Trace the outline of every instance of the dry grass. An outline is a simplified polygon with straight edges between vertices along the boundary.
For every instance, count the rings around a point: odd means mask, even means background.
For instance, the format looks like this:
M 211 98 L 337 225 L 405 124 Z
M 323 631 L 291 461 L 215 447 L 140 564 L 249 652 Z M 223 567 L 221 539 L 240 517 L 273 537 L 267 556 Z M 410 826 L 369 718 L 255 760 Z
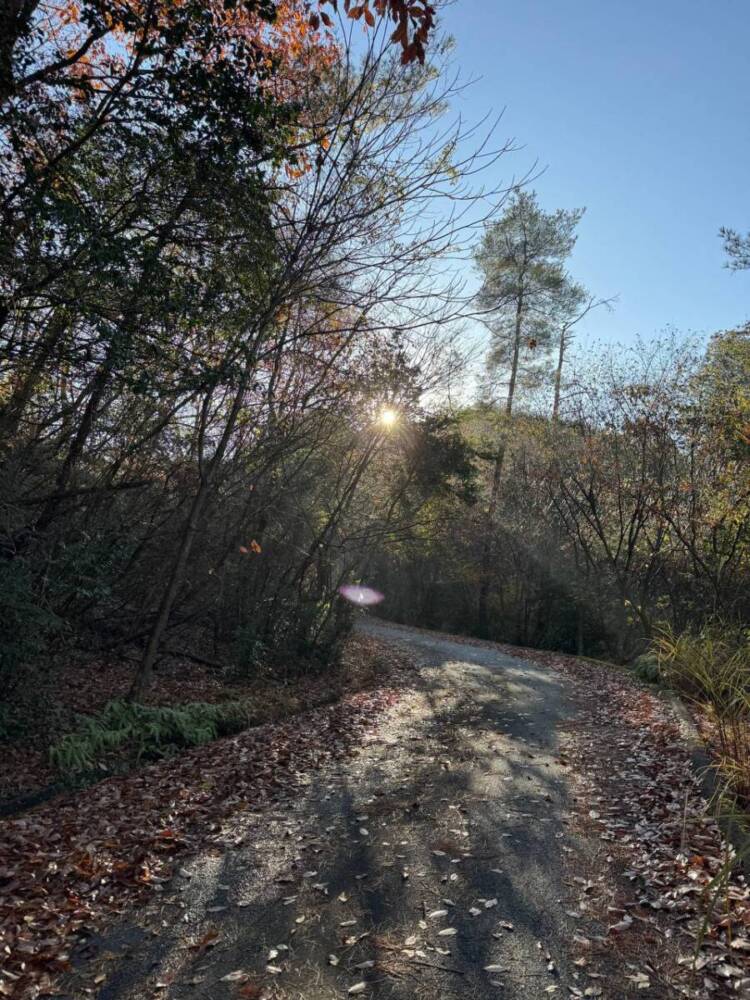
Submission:
M 728 793 L 746 807 L 750 805 L 750 645 L 745 634 L 728 626 L 716 625 L 697 634 L 685 633 L 677 635 L 666 628 L 658 637 L 655 644 L 662 668 L 671 685 L 695 705 L 703 721 L 704 733 L 715 750 L 718 770 Z

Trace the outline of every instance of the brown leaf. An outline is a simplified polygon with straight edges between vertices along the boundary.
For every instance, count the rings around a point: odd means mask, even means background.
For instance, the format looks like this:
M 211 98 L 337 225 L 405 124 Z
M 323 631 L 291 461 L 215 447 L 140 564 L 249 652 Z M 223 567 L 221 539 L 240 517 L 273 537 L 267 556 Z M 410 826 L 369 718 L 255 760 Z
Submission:
M 220 935 L 216 929 L 211 929 L 204 934 L 198 941 L 190 946 L 193 950 L 201 952 L 215 945 Z

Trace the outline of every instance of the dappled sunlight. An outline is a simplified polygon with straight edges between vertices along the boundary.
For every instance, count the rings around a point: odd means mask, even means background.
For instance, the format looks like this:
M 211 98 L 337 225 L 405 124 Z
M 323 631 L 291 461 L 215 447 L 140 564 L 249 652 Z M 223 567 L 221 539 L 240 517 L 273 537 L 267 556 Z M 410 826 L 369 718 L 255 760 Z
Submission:
M 177 1000 L 185 984 L 201 984 L 223 998 L 234 985 L 257 984 L 272 997 L 336 998 L 361 982 L 387 1000 L 484 997 L 499 977 L 507 988 L 549 974 L 540 960 L 535 941 L 559 939 L 561 915 L 549 910 L 549 886 L 561 878 L 556 836 L 560 830 L 561 777 L 549 753 L 532 742 L 529 724 L 541 709 L 555 711 L 554 679 L 533 667 L 527 678 L 522 664 L 486 650 L 465 648 L 458 659 L 454 643 L 420 642 L 423 688 L 394 713 L 385 728 L 368 736 L 356 758 L 321 770 L 294 803 L 272 811 L 268 817 L 238 814 L 221 837 L 234 845 L 186 866 L 167 893 L 161 913 L 152 915 L 152 926 L 161 926 L 131 969 L 131 982 L 161 984 L 166 998 Z M 136 1000 L 137 991 L 119 987 L 113 997 Z
M 745 307 L 750 241 L 743 218 L 746 4 L 666 5 L 548 5 L 400 0 L 6 0 L 0 22 L 0 728 L 0 996 L 80 1000 L 535 1000 L 548 995 L 600 998 L 635 992 L 698 1000 L 688 962 L 710 995 L 750 991 L 750 887 L 729 878 L 740 859 L 704 821 L 707 805 L 683 774 L 701 758 L 681 745 L 701 737 L 724 789 L 713 797 L 731 838 L 750 821 L 750 330 Z M 701 705 L 702 733 L 672 725 L 642 681 Z M 707 913 L 707 949 L 693 962 L 699 895 Z M 506 133 L 508 93 L 522 117 L 518 141 Z M 709 897 L 715 885 L 728 886 L 723 914 Z M 617 663 L 622 687 L 596 672 Z M 659 937 L 650 965 L 638 952 Z

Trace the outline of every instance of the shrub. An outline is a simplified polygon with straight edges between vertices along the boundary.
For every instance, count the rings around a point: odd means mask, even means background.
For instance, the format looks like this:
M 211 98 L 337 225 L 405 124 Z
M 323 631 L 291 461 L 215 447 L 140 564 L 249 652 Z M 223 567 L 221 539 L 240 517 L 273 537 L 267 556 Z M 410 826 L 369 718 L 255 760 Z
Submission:
M 268 638 L 268 646 L 272 653 L 272 665 L 277 668 L 282 667 L 286 677 L 297 673 L 314 674 L 319 673 L 338 662 L 344 640 L 351 631 L 353 624 L 353 609 L 347 602 L 335 596 L 328 599 L 308 598 L 301 600 L 295 595 L 291 595 L 284 602 L 280 601 L 272 632 Z
M 61 773 L 72 776 L 90 771 L 104 764 L 108 756 L 124 757 L 137 761 L 162 757 L 178 749 L 201 745 L 222 736 L 238 732 L 257 721 L 253 707 L 247 702 L 229 702 L 217 705 L 194 703 L 173 707 L 158 707 L 113 701 L 97 716 L 79 718 L 79 728 L 63 737 L 50 749 L 50 759 Z
M 750 648 L 746 636 L 729 626 L 714 623 L 697 633 L 685 632 L 677 635 L 670 629 L 664 629 L 654 644 L 666 675 L 675 688 L 692 700 L 710 705 L 722 717 L 747 714 L 750 704 Z
M 267 652 L 265 644 L 257 635 L 254 625 L 245 625 L 237 629 L 234 640 L 232 654 L 232 665 L 228 671 L 229 680 L 237 681 L 247 681 L 256 677 L 263 664 Z
M 660 663 L 658 656 L 653 653 L 645 653 L 638 657 L 633 664 L 633 670 L 636 676 L 644 682 L 656 684 L 662 680 L 662 673 Z

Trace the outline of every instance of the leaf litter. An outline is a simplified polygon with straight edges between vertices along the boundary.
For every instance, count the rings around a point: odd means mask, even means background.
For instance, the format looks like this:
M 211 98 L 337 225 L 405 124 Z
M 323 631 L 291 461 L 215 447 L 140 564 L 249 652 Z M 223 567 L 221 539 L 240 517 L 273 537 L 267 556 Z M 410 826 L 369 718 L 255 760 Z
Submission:
M 260 809 L 294 793 L 307 774 L 355 752 L 381 715 L 400 699 L 399 688 L 385 687 L 349 694 L 336 703 L 278 722 L 254 728 L 120 777 L 109 778 L 77 794 L 68 794 L 18 817 L 0 822 L 0 996 L 35 998 L 51 991 L 59 975 L 69 970 L 72 948 L 81 940 L 124 912 L 131 903 L 157 895 L 180 869 L 186 858 L 208 844 L 223 850 L 236 846 L 224 824 L 241 812 Z M 199 953 L 215 945 L 219 932 L 209 931 L 193 946 Z M 391 656 L 396 665 L 389 673 L 406 675 L 405 659 Z
M 223 843 L 222 819 L 251 806 L 254 810 L 294 789 L 300 773 L 347 752 L 397 696 L 391 692 L 376 692 L 361 700 L 306 714 L 304 731 L 293 723 L 268 726 L 212 746 L 123 779 L 112 779 L 97 786 L 78 823 L 69 799 L 28 815 L 28 826 L 13 826 L 14 870 L 4 860 L 0 876 L 11 873 L 0 886 L 0 917 L 14 935 L 6 964 L 7 981 L 30 997 L 39 994 L 67 964 L 71 939 L 121 910 L 125 902 L 156 891 L 175 870 L 175 862 L 207 842 Z M 545 663 L 570 677 L 585 708 L 582 723 L 571 733 L 561 764 L 578 766 L 581 803 L 579 821 L 598 837 L 613 863 L 625 860 L 628 892 L 604 907 L 605 933 L 598 938 L 574 934 L 571 943 L 586 952 L 618 947 L 645 930 L 679 946 L 679 969 L 654 971 L 642 959 L 629 964 L 629 991 L 656 990 L 653 996 L 716 997 L 745 994 L 750 946 L 747 887 L 740 876 L 729 881 L 725 898 L 710 913 L 705 939 L 700 934 L 708 890 L 728 853 L 705 807 L 678 727 L 663 703 L 616 674 L 574 660 L 542 654 Z M 610 995 L 604 978 L 580 958 L 574 964 L 592 983 L 568 988 L 571 996 L 596 997 Z M 578 877 L 581 915 L 598 915 L 600 884 Z M 33 905 L 10 925 L 7 902 L 15 904 L 27 892 Z M 230 973 L 242 996 L 260 996 L 252 982 L 243 985 L 244 969 Z M 416 939 L 401 951 L 408 961 L 424 955 Z M 556 976 L 555 961 L 539 942 L 548 975 Z M 131 805 L 140 822 L 134 831 L 122 820 Z M 347 989 L 352 996 L 367 992 L 368 982 L 360 979 Z M 432 851 L 448 863 L 461 862 L 452 852 Z M 282 970 L 270 953 L 267 972 L 280 975 Z M 22 845 L 31 846 L 29 867 L 21 863 Z M 439 937 L 454 937 L 456 927 L 432 930 Z M 426 919 L 443 920 L 448 910 L 425 912 Z M 699 982 L 690 973 L 697 944 Z M 476 901 L 488 911 L 498 903 L 494 899 Z M 493 975 L 505 969 L 493 962 L 484 969 Z M 200 951 L 212 946 L 214 938 L 197 942 Z M 360 961 L 352 968 L 368 971 L 373 965 Z M 554 982 L 541 991 L 550 995 L 558 990 Z M 307 883 L 325 895 L 325 883 Z M 512 932 L 514 924 L 500 920 L 498 926 Z M 246 767 L 238 781 L 237 759 Z M 338 966 L 340 957 L 331 953 L 329 963 Z M 145 796 L 142 809 L 134 807 Z
M 600 944 L 603 950 L 615 948 L 639 958 L 626 978 L 635 992 L 657 988 L 659 996 L 707 998 L 750 995 L 750 892 L 731 846 L 724 839 L 702 791 L 680 723 L 667 703 L 618 671 L 568 657 L 535 653 L 533 657 L 560 671 L 571 681 L 584 712 L 567 736 L 563 761 L 575 771 L 579 793 L 577 816 L 580 825 L 599 838 L 611 870 L 624 873 L 607 881 L 619 887 L 617 905 L 599 906 L 607 930 Z M 592 912 L 592 896 L 599 889 L 588 880 L 579 879 L 580 910 Z M 642 944 L 648 940 L 655 956 L 654 968 L 644 968 Z M 593 946 L 588 938 L 573 938 L 580 948 Z M 584 991 L 584 997 L 607 994 Z

